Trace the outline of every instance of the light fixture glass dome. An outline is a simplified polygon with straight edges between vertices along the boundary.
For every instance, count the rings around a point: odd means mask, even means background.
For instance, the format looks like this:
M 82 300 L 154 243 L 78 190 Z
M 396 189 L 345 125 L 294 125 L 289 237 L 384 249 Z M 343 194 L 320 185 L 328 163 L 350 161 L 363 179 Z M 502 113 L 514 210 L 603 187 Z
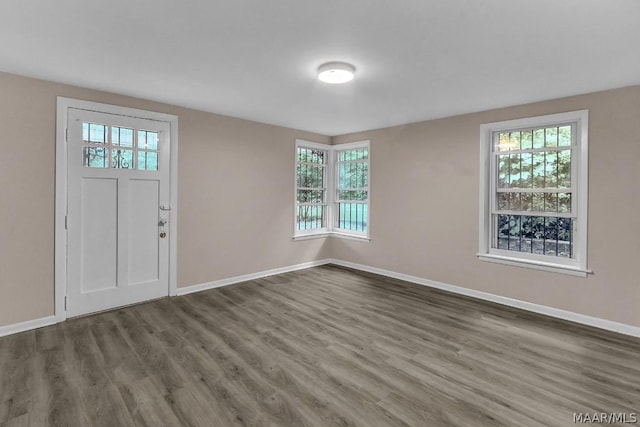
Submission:
M 318 79 L 329 84 L 339 84 L 348 82 L 354 79 L 355 67 L 350 64 L 341 62 L 329 62 L 331 63 L 326 63 L 320 66 L 318 70 Z

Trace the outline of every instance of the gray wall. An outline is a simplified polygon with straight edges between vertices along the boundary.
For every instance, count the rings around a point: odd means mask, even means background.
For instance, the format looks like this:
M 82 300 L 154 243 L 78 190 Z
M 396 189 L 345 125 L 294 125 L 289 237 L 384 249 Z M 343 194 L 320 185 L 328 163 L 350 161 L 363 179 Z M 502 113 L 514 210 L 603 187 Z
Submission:
M 640 327 L 640 286 L 634 266 L 640 256 L 640 86 L 354 134 L 334 138 L 80 88 L 0 73 L 0 160 L 0 326 L 53 315 L 54 287 L 54 196 L 56 95 L 179 115 L 179 166 L 178 287 L 186 286 L 326 258 L 341 259 L 623 323 Z M 479 126 L 483 123 L 580 109 L 590 110 L 589 266 L 596 274 L 583 278 L 482 262 L 476 258 L 478 235 Z M 334 238 L 293 242 L 293 151 L 295 138 L 319 142 L 341 143 L 365 139 L 371 139 L 371 243 Z
M 632 325 L 640 326 L 640 280 L 634 264 L 640 261 L 640 108 L 640 85 L 625 88 L 520 106 L 335 137 L 333 143 L 342 143 L 366 139 L 371 140 L 371 243 L 332 239 L 330 251 L 334 258 L 359 263 L 538 304 Z M 479 261 L 476 256 L 478 250 L 479 128 L 484 123 L 577 110 L 589 109 L 589 227 L 588 266 L 595 274 L 583 278 Z

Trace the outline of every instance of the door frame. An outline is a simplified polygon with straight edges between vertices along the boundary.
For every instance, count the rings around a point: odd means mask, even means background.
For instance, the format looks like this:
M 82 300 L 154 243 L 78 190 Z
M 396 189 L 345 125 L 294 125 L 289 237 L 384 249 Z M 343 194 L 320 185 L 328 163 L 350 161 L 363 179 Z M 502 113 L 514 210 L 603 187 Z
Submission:
M 67 132 L 68 112 L 69 108 L 93 111 L 110 114 L 167 122 L 170 127 L 170 201 L 171 213 L 169 221 L 170 238 L 169 245 L 169 283 L 168 296 L 177 296 L 177 214 L 178 206 L 177 202 L 178 134 L 178 116 L 174 115 L 95 102 L 63 97 L 57 96 L 55 180 L 55 245 L 54 264 L 55 268 L 54 307 L 54 315 L 57 323 L 67 319 L 66 301 L 67 289 L 67 235 L 66 222 L 68 198 Z

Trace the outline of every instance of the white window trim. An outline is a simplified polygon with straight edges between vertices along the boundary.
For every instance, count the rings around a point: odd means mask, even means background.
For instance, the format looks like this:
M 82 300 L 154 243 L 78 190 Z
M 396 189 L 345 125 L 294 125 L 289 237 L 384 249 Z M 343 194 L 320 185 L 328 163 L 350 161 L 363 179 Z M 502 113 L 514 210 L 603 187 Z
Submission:
M 309 238 L 314 237 L 317 235 L 325 235 L 330 232 L 330 224 L 331 216 L 330 212 L 331 208 L 329 197 L 332 188 L 331 175 L 331 158 L 330 145 L 300 140 L 296 140 L 294 155 L 294 186 L 294 221 L 293 225 L 295 238 Z M 297 152 L 300 147 L 326 151 L 325 174 L 324 178 L 326 186 L 326 193 L 327 200 L 325 201 L 327 217 L 325 219 L 327 226 L 321 228 L 309 230 L 298 230 L 296 221 L 297 211 L 297 178 Z
M 477 254 L 479 260 L 585 277 L 590 272 L 587 268 L 588 160 L 588 110 L 576 111 L 484 124 L 480 128 L 480 166 L 479 209 L 479 250 Z M 576 201 L 576 219 L 574 227 L 574 248 L 575 258 L 568 259 L 536 255 L 491 248 L 491 195 L 494 177 L 491 165 L 493 136 L 496 132 L 547 126 L 574 123 L 576 127 L 576 147 L 572 161 L 572 178 L 577 177 L 577 190 L 572 196 Z
M 297 162 L 297 151 L 299 147 L 316 149 L 326 151 L 327 155 L 326 173 L 327 189 L 326 198 L 327 209 L 326 216 L 326 227 L 312 230 L 298 230 L 295 219 L 297 214 L 297 192 L 297 173 L 294 173 L 294 203 L 293 240 L 303 240 L 327 237 L 336 237 L 362 241 L 370 241 L 370 220 L 369 216 L 370 210 L 371 193 L 370 189 L 371 169 L 371 158 L 370 141 L 366 140 L 342 144 L 332 145 L 296 139 L 295 143 L 294 158 L 294 166 Z M 337 176 L 338 171 L 335 166 L 336 162 L 337 152 L 357 148 L 369 148 L 369 157 L 368 170 L 369 176 L 367 189 L 368 193 L 367 205 L 368 203 L 367 231 L 363 232 L 343 229 L 334 226 L 336 210 Z

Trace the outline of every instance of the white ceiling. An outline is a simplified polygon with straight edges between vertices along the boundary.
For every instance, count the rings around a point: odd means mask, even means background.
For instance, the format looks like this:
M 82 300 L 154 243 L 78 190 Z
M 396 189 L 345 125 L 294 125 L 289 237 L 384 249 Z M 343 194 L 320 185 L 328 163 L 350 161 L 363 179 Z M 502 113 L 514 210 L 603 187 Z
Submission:
M 0 70 L 54 81 L 140 97 L 252 120 L 334 135 L 640 83 L 640 0 L 191 0 L 1 0 L 0 5 Z M 357 67 L 356 79 L 347 85 L 327 85 L 316 80 L 317 67 L 327 61 L 348 61 Z

